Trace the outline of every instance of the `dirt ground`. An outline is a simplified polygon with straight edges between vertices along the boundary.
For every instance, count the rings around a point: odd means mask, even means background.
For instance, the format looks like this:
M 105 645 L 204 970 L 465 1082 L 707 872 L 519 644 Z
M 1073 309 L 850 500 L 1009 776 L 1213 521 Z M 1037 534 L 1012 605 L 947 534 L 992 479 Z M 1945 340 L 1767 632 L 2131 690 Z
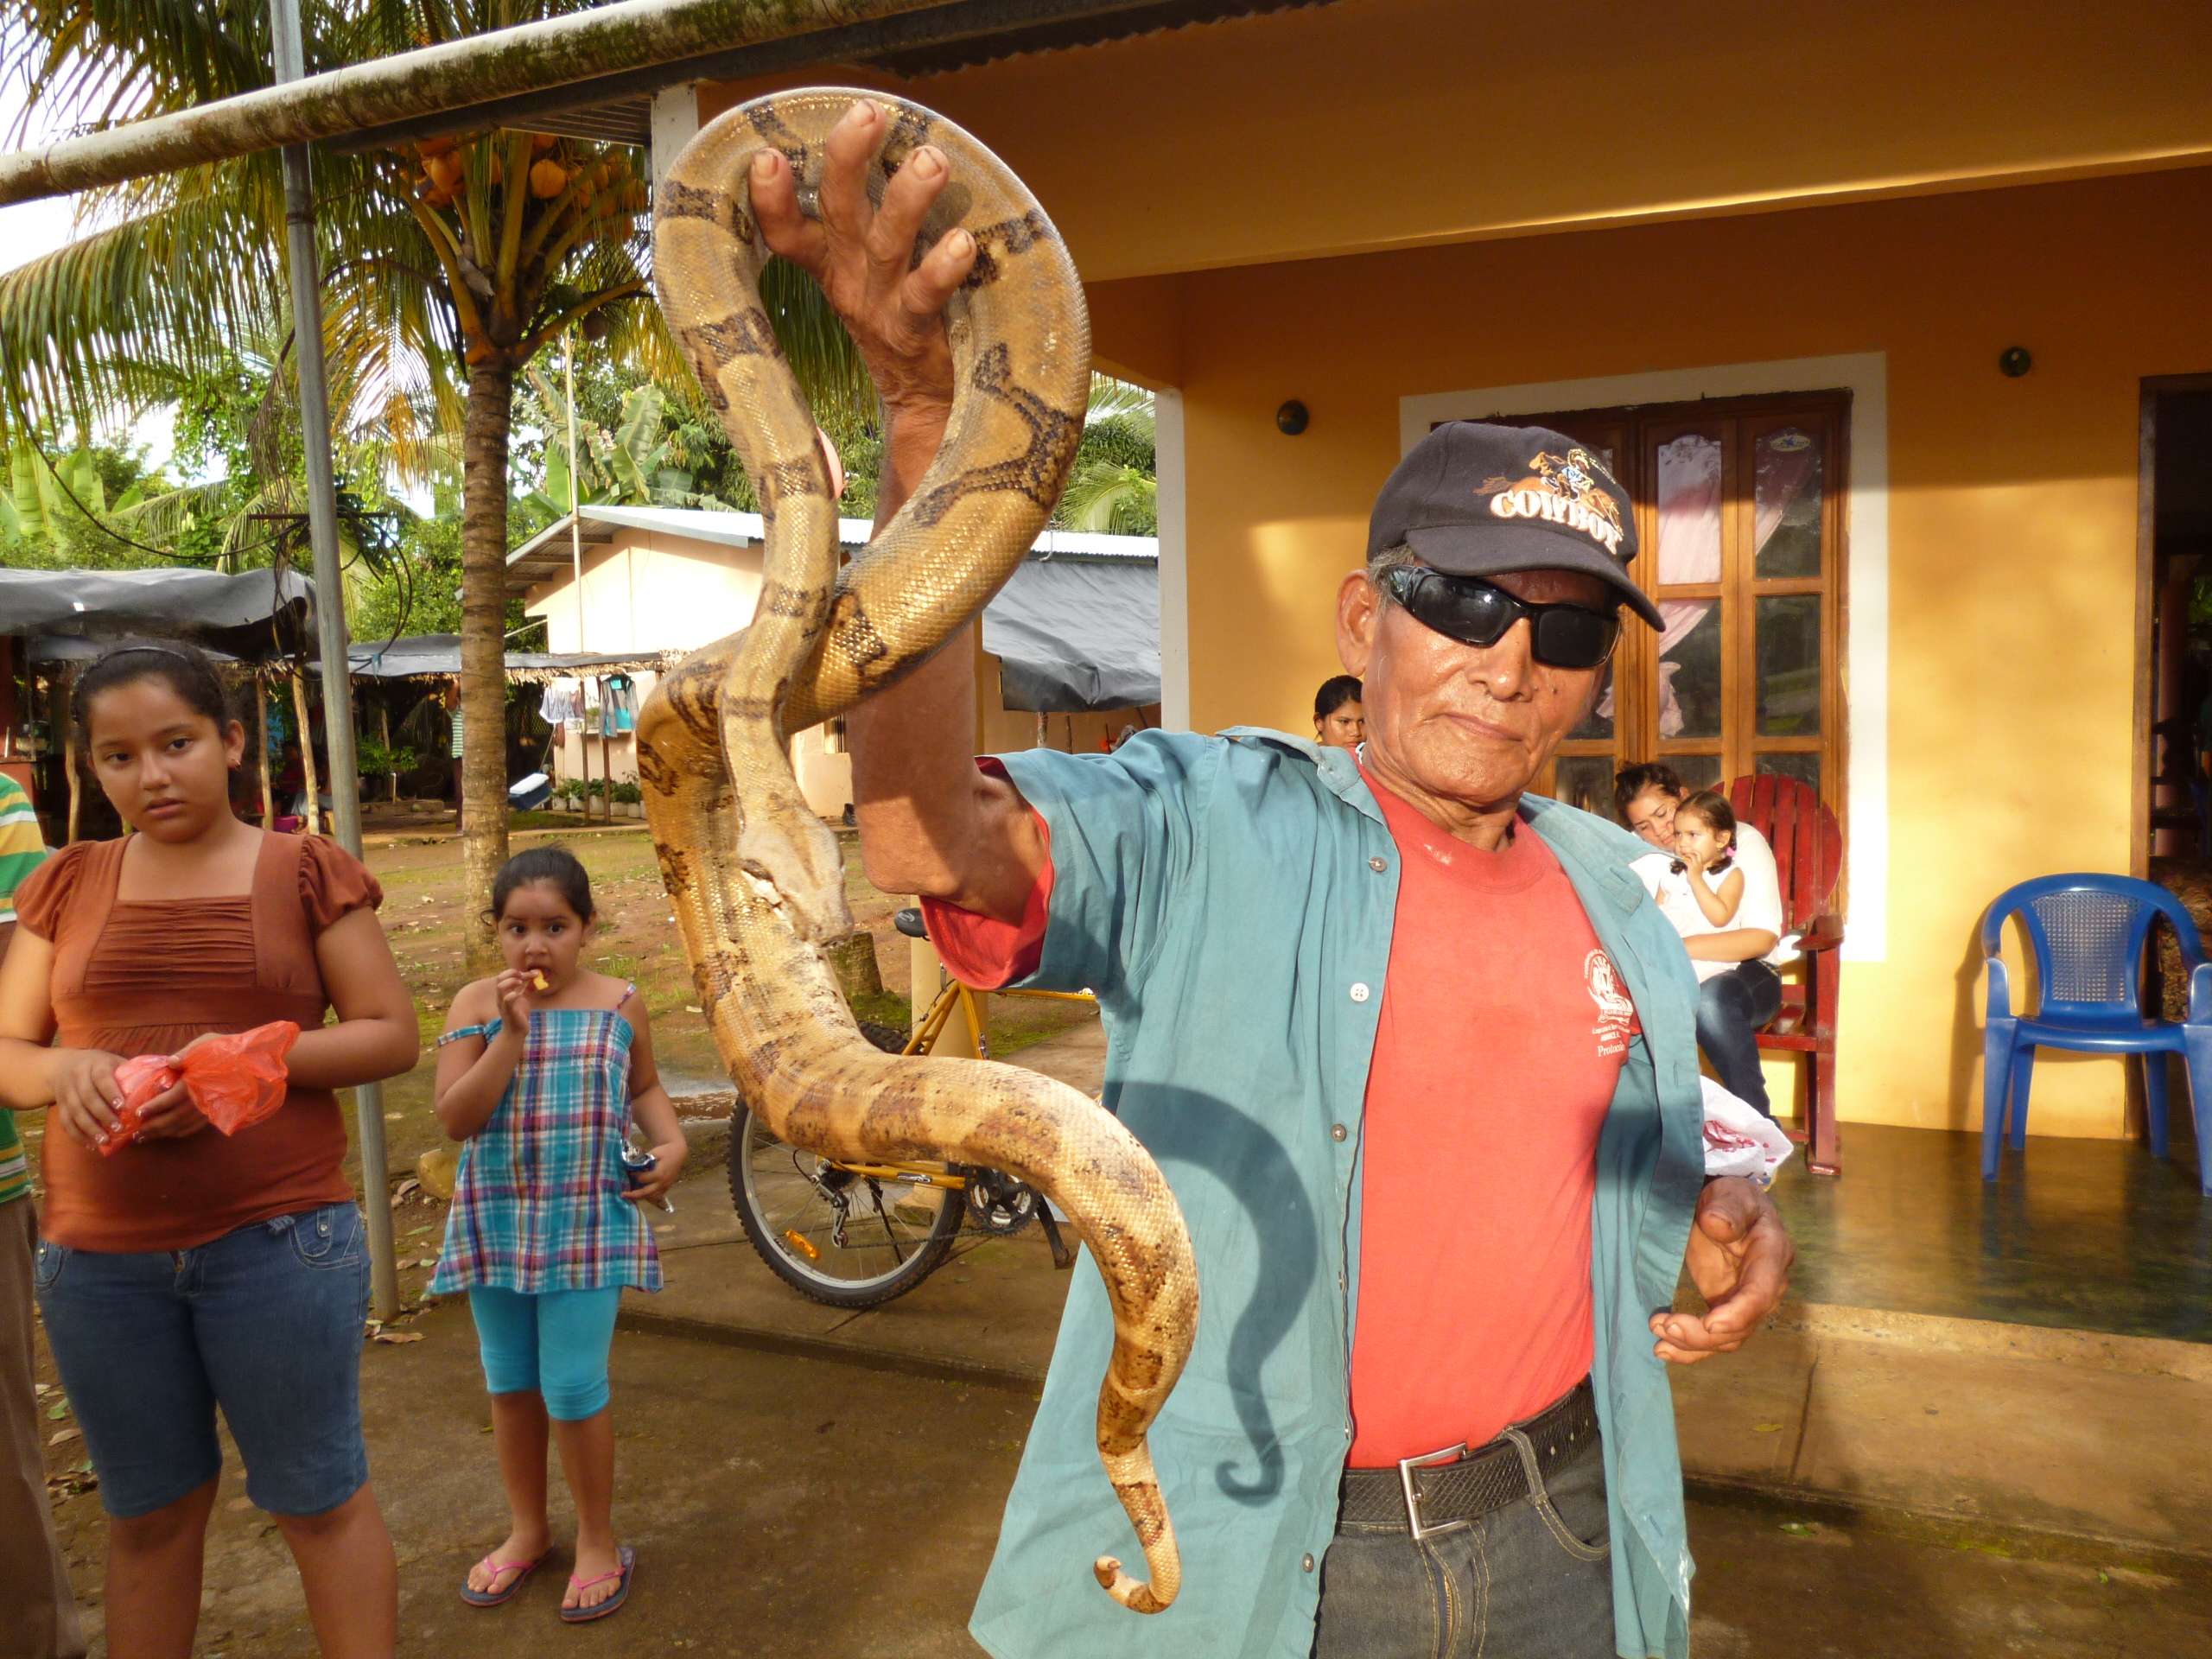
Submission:
M 972 1659 L 980 1652 L 963 1630 L 1034 1403 L 1027 1389 L 929 1379 L 877 1367 L 625 1331 L 614 1344 L 618 1525 L 640 1560 L 632 1604 L 607 1623 L 575 1631 L 556 1624 L 566 1546 L 513 1605 L 490 1613 L 466 1608 L 455 1592 L 467 1565 L 501 1535 L 503 1520 L 473 1334 L 464 1306 L 448 1303 L 404 1327 L 418 1342 L 367 1344 L 362 1382 L 375 1485 L 397 1543 L 403 1654 L 536 1659 L 546 1640 L 613 1656 L 690 1653 L 803 1659 Z M 2051 1659 L 2202 1653 L 2212 1621 L 2212 1565 L 2145 1560 L 2094 1546 L 2025 1554 L 2001 1535 L 1738 1497 L 1693 1498 L 1691 1543 L 1700 1565 L 1693 1649 L 1698 1659 L 1874 1659 L 1879 1656 Z M 199 1654 L 205 1659 L 302 1659 L 315 1652 L 293 1572 L 271 1522 L 249 1504 L 232 1456 L 212 1526 Z M 102 1542 L 97 1491 L 67 1490 L 76 1459 L 67 1443 L 53 1450 L 59 1522 L 98 1655 Z M 680 1190 L 689 1206 L 714 1201 L 706 1172 Z M 556 1541 L 573 1535 L 562 1497 L 556 1497 Z
M 412 993 L 424 1037 L 424 1052 L 414 1071 L 384 1086 L 388 1167 L 396 1172 L 411 1169 L 418 1155 L 442 1140 L 429 1108 L 435 1059 L 431 1045 L 465 976 L 461 945 L 466 919 L 486 899 L 465 893 L 458 844 L 450 836 L 450 820 L 372 818 L 366 826 L 367 861 L 386 891 L 382 917 L 398 966 Z M 607 975 L 637 981 L 652 1015 L 658 1055 L 672 1095 L 714 1094 L 728 1089 L 698 1005 L 645 827 L 589 828 L 533 813 L 512 841 L 516 849 L 551 841 L 569 846 L 588 869 L 601 913 L 586 958 Z M 855 1009 L 862 1019 L 895 1027 L 908 1025 L 909 944 L 890 920 L 899 902 L 869 887 L 860 869 L 856 836 L 848 830 L 839 836 L 846 862 L 848 899 L 856 924 L 874 936 L 885 993 Z M 988 1016 L 992 1052 L 1003 1057 L 1095 1014 L 1080 1005 L 991 998 Z

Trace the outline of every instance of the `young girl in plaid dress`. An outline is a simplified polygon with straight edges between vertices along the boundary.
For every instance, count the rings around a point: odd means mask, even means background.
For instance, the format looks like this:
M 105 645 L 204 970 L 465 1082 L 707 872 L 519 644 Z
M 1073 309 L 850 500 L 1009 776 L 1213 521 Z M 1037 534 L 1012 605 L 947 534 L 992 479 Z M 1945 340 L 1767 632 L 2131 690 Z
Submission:
M 435 1106 L 442 1125 L 463 1146 L 434 1293 L 468 1293 L 491 1399 L 494 1438 L 512 1524 L 509 1535 L 470 1571 L 461 1595 L 485 1608 L 511 1601 L 549 1552 L 547 1457 L 549 1436 L 557 1442 L 578 1518 L 575 1568 L 560 1612 L 565 1623 L 606 1618 L 626 1600 L 635 1564 L 632 1548 L 617 1545 L 611 1523 L 613 1440 L 608 1402 L 608 1357 L 621 1288 L 658 1289 L 660 1268 L 640 1203 L 662 1197 L 683 1165 L 686 1143 L 654 1064 L 649 1018 L 634 987 L 580 965 L 594 911 L 586 872 L 569 852 L 540 847 L 511 858 L 494 880 L 491 912 L 506 969 L 465 988 L 455 1000 L 440 1043 Z M 632 1185 L 621 1158 L 633 1116 L 647 1134 L 658 1164 Z

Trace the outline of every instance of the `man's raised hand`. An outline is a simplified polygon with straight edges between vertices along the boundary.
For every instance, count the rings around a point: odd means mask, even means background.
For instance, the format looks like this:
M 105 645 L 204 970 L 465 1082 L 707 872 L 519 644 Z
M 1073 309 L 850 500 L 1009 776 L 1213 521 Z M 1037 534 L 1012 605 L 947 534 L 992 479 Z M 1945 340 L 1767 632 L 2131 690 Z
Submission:
M 799 210 L 795 178 L 786 158 L 771 147 L 755 154 L 750 178 L 752 207 L 770 250 L 811 273 L 850 334 L 891 416 L 907 411 L 944 414 L 953 397 L 953 372 L 943 310 L 975 264 L 976 244 L 964 230 L 945 235 L 915 264 L 912 251 L 922 221 L 950 177 L 946 157 L 932 145 L 916 148 L 887 184 L 880 207 L 870 202 L 866 172 L 882 142 L 887 118 L 882 106 L 863 99 L 856 101 L 830 131 L 821 181 L 818 220 L 809 220 Z

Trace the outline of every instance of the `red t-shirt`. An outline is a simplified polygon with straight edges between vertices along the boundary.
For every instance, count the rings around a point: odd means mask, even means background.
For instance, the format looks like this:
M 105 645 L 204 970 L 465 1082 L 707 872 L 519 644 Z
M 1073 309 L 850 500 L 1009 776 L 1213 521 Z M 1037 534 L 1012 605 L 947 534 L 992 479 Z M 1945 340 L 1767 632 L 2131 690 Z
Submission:
M 1352 1467 L 1378 1467 L 1464 1442 L 1477 1446 L 1562 1395 L 1589 1371 L 1592 1356 L 1591 1215 L 1597 1142 L 1635 1024 L 1634 1010 L 1557 857 L 1524 825 L 1496 853 L 1461 843 L 1370 779 L 1402 860 L 1389 961 L 1365 1098 L 1360 1280 L 1351 1365 Z
M 1637 1020 L 1633 1007 L 1555 855 L 1525 826 L 1493 854 L 1458 842 L 1368 779 L 1402 859 L 1391 948 L 1365 1098 L 1360 1280 L 1351 1365 L 1352 1467 L 1377 1467 L 1464 1442 L 1478 1446 L 1564 1395 L 1592 1366 L 1591 1212 L 1597 1141 Z M 1042 951 L 1052 881 L 1046 825 L 1048 863 L 1020 924 L 1007 925 L 925 899 L 929 931 L 947 968 L 968 984 L 995 988 L 1033 970 Z

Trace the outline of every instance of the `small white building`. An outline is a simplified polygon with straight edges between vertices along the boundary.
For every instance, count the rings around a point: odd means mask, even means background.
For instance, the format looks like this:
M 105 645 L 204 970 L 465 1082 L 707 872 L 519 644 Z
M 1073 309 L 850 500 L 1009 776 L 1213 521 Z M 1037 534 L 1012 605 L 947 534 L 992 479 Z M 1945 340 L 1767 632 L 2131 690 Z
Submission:
M 977 650 L 978 702 L 973 741 L 978 753 L 1039 746 L 1092 751 L 1109 745 L 1125 726 L 1160 723 L 1158 543 L 1153 538 L 1048 531 L 986 612 Z M 578 592 L 570 518 L 564 517 L 509 555 L 510 582 L 521 589 L 527 613 L 546 620 L 550 652 L 636 654 L 694 650 L 739 629 L 751 620 L 761 582 L 764 520 L 755 512 L 587 504 L 580 509 L 582 585 Z M 809 804 L 825 817 L 838 817 L 851 799 L 849 763 L 837 722 L 795 737 L 793 762 Z M 607 729 L 604 720 L 564 732 L 554 748 L 556 777 L 636 779 L 635 732 Z M 840 540 L 856 550 L 870 539 L 868 520 L 840 519 Z M 640 705 L 656 677 L 636 676 Z

